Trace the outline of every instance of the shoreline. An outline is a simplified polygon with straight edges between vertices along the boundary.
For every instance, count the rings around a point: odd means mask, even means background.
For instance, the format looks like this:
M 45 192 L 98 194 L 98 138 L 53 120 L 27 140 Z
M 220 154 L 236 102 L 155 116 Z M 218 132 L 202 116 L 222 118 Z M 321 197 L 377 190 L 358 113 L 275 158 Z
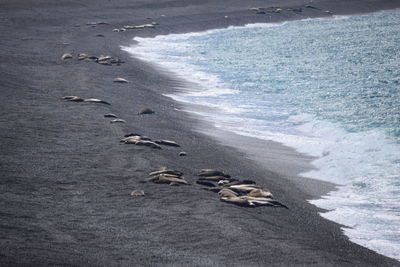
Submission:
M 120 45 L 130 44 L 133 36 L 153 36 L 168 32 L 186 32 L 256 22 L 266 18 L 252 13 L 239 1 L 231 1 L 228 9 L 226 3 L 186 1 L 151 1 L 144 3 L 121 0 L 116 3 L 100 0 L 94 7 L 88 2 L 68 1 L 55 4 L 50 1 L 35 1 L 7 1 L 1 4 L 1 31 L 3 35 L 1 75 L 3 97 L 2 124 L 0 134 L 3 156 L 1 160 L 1 192 L 0 227 L 2 231 L 0 261 L 4 266 L 18 266 L 31 264 L 48 265 L 60 264 L 71 265 L 183 266 L 187 265 L 278 266 L 308 265 L 321 266 L 397 266 L 398 262 L 350 242 L 341 232 L 340 226 L 319 216 L 319 209 L 305 201 L 312 191 L 302 191 L 290 181 L 283 180 L 273 171 L 266 171 L 240 151 L 223 145 L 194 130 L 201 122 L 175 109 L 183 105 L 162 95 L 173 90 L 181 82 L 118 49 Z M 151 170 L 163 165 L 182 170 L 191 182 L 195 181 L 194 173 L 202 168 L 220 168 L 234 176 L 253 179 L 259 184 L 268 187 L 290 210 L 267 208 L 248 209 L 220 202 L 215 194 L 207 192 L 194 185 L 178 187 L 139 183 Z M 139 132 L 155 139 L 160 138 L 178 141 L 189 156 L 179 158 L 177 149 L 167 148 L 160 151 L 118 144 L 118 139 L 128 132 Z M 121 66 L 102 66 L 93 62 L 63 61 L 59 59 L 63 53 L 109 54 L 125 61 Z M 76 95 L 97 97 L 109 101 L 111 106 L 60 101 L 62 95 Z M 113 33 L 111 28 L 140 23 L 153 20 L 161 24 L 154 29 L 133 30 L 120 33 Z M 349 4 L 369 11 L 385 5 L 396 5 L 390 1 L 368 1 L 368 5 L 361 8 L 358 0 Z M 314 5 L 338 6 L 338 10 L 352 11 L 347 0 L 334 4 L 320 0 Z M 126 120 L 125 124 L 111 124 L 102 115 L 107 113 L 115 113 Z M 157 113 L 150 116 L 136 116 L 137 111 L 146 106 L 153 108 Z M 129 193 L 135 189 L 145 189 L 146 197 L 133 199 Z M 86 22 L 106 20 L 110 25 L 87 26 Z M 125 84 L 115 84 L 111 81 L 116 77 L 123 77 L 131 82 Z M 303 6 L 301 1 L 287 1 L 284 6 Z M 254 6 L 274 5 L 274 2 L 254 1 Z M 284 15 L 277 14 L 275 19 L 288 20 Z

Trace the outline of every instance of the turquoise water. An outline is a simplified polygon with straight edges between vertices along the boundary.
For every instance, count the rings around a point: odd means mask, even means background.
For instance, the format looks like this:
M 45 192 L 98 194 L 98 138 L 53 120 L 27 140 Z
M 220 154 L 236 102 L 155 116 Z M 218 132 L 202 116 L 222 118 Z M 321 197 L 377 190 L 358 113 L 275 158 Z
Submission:
M 339 190 L 311 203 L 330 211 L 321 215 L 347 226 L 344 231 L 352 241 L 394 258 L 400 259 L 400 47 L 400 11 L 388 11 L 359 16 L 337 17 L 329 19 L 312 19 L 275 24 L 257 24 L 199 33 L 159 36 L 155 38 L 136 38 L 138 45 L 124 49 L 143 59 L 174 72 L 191 85 L 180 93 L 170 96 L 180 101 L 212 107 L 212 112 L 203 111 L 199 113 L 216 125 L 240 134 L 280 142 L 295 148 L 300 152 L 319 157 L 313 163 L 318 169 L 301 175 L 338 184 Z

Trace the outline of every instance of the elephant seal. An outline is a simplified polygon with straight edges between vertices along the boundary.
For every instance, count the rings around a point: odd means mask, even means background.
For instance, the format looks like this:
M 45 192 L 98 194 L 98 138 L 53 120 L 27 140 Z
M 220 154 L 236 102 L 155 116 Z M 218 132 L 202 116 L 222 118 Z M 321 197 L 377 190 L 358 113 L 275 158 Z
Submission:
M 226 187 L 219 186 L 215 186 L 213 187 L 207 187 L 203 188 L 203 189 L 217 193 L 221 190 L 225 188 Z
M 214 186 L 216 185 L 211 182 L 201 180 L 197 180 L 196 182 L 197 184 L 209 187 L 216 187 Z
M 212 176 L 221 176 L 226 178 L 230 178 L 231 176 L 229 174 L 225 174 L 224 172 L 214 169 L 201 169 L 197 174 L 197 176 L 209 177 Z
M 268 191 L 261 189 L 254 189 L 250 191 L 247 195 L 251 197 L 258 197 L 271 198 L 272 200 L 273 196 L 272 193 L 269 191 Z
M 182 151 L 181 153 L 180 151 L 178 155 L 182 157 L 182 156 L 186 156 L 188 154 L 186 152 Z
M 110 60 L 113 58 L 110 56 L 104 56 L 102 55 L 98 57 L 97 60 L 97 61 L 101 62 L 102 61 Z
M 218 193 L 218 195 L 221 197 L 233 198 L 231 197 L 237 197 L 238 195 L 237 193 L 229 189 L 225 188 L 221 189 Z
M 151 108 L 145 107 L 147 108 L 142 108 L 139 112 L 138 114 L 140 115 L 149 114 L 153 114 L 155 113 Z
M 114 79 L 113 82 L 116 83 L 128 83 L 128 80 L 125 79 L 120 77 L 118 77 Z
M 140 134 L 134 133 L 128 133 L 130 134 L 125 134 L 124 137 L 137 136 L 142 136 Z
M 89 57 L 89 55 L 85 53 L 81 53 L 79 54 L 78 55 L 78 60 L 83 60 Z
M 152 182 L 159 183 L 169 183 L 169 184 L 174 182 L 175 183 L 184 184 L 188 185 L 189 184 L 186 180 L 181 177 L 182 178 L 170 177 L 162 175 L 160 175 L 158 179 Z
M 289 209 L 287 206 L 275 200 L 269 198 L 259 197 L 241 196 L 238 198 L 245 199 L 251 203 L 258 206 L 268 206 L 279 207 L 283 207 L 287 209 Z
M 159 175 L 154 175 L 149 177 L 144 180 L 147 182 L 155 182 L 155 184 L 158 180 L 162 179 L 166 180 L 164 179 L 173 179 L 171 178 L 178 179 L 185 179 L 181 176 L 180 176 L 169 174 L 157 174 Z
M 69 101 L 82 102 L 85 101 L 83 100 L 85 99 L 78 96 L 65 96 L 61 98 L 67 100 Z
M 140 137 L 141 136 L 128 136 L 130 137 L 126 137 L 120 140 L 120 142 L 126 142 L 124 143 L 129 142 L 133 142 L 131 143 L 136 142 L 142 140 Z
M 224 197 L 220 197 L 220 200 L 226 202 L 232 203 L 241 206 L 255 206 L 255 204 L 249 202 L 248 200 L 239 198 L 240 197 L 228 197 L 222 196 Z
M 246 179 L 244 180 L 243 181 L 242 179 L 241 184 L 255 184 L 257 183 L 252 180 Z
M 255 189 L 259 189 L 261 187 L 254 185 L 248 185 L 244 184 L 241 184 L 237 185 L 232 185 L 228 187 L 228 188 L 237 192 L 247 193 Z
M 111 123 L 125 123 L 126 121 L 122 119 L 114 119 L 109 122 Z
M 230 181 L 228 180 L 219 180 L 217 184 L 220 186 L 226 185 L 230 183 Z
M 150 177 L 151 176 L 162 174 L 168 174 L 178 176 L 183 176 L 183 173 L 181 171 L 169 169 L 166 167 L 162 167 L 158 169 L 149 173 Z
M 219 200 L 235 204 L 241 206 L 251 207 L 262 206 L 274 206 L 270 202 L 262 199 L 250 199 L 244 196 L 231 196 L 227 195 L 229 196 L 221 196 Z
M 250 8 L 247 10 L 252 11 L 258 11 L 264 9 L 260 7 L 253 7 L 255 8 Z
M 169 174 L 160 174 L 149 177 L 144 181 L 150 181 L 154 183 L 169 183 L 167 184 L 173 183 L 184 184 L 188 185 L 189 183 L 181 176 L 177 176 Z
M 111 104 L 103 100 L 95 98 L 84 98 L 84 101 L 87 102 L 102 103 L 102 104 L 111 105 Z
M 168 140 L 156 140 L 155 143 L 162 145 L 177 147 L 179 147 L 181 146 L 174 141 Z
M 221 180 L 226 180 L 227 178 L 223 176 L 210 176 L 206 177 L 200 177 L 199 180 L 204 180 L 213 181 L 217 182 Z
M 118 118 L 118 116 L 114 114 L 108 113 L 110 114 L 105 114 L 104 117 L 107 118 Z
M 111 66 L 113 64 L 111 62 L 107 60 L 108 61 L 97 61 L 98 64 Z
M 124 142 L 131 141 L 131 142 L 136 141 L 152 141 L 151 138 L 145 136 L 137 135 L 127 135 L 127 137 L 124 137 L 124 138 L 120 140 L 120 142 Z
M 103 25 L 107 25 L 110 24 L 104 21 L 100 21 L 98 22 L 89 22 L 85 24 L 89 26 Z
M 61 98 L 69 101 L 80 102 L 88 102 L 101 103 L 109 105 L 111 105 L 111 104 L 107 102 L 100 99 L 94 98 L 84 98 L 77 96 L 65 96 Z
M 131 196 L 137 197 L 140 196 L 144 196 L 145 194 L 143 190 L 135 190 L 131 192 Z
M 148 146 L 152 148 L 159 149 L 163 149 L 159 145 L 151 141 L 148 141 L 140 139 L 140 137 L 126 137 L 128 138 L 121 139 L 120 142 L 124 142 L 126 144 L 132 144 L 137 145 Z
M 68 53 L 66 53 L 62 55 L 61 58 L 63 60 L 64 60 L 68 59 L 73 58 L 72 54 Z

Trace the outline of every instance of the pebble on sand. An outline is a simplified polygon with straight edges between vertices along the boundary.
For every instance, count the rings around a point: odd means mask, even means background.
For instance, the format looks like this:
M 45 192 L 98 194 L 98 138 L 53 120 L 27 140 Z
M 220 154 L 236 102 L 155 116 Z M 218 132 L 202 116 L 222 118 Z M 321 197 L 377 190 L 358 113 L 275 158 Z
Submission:
M 138 114 L 140 115 L 147 114 L 153 114 L 155 113 L 151 108 L 145 107 L 147 108 L 142 108 L 139 112 Z

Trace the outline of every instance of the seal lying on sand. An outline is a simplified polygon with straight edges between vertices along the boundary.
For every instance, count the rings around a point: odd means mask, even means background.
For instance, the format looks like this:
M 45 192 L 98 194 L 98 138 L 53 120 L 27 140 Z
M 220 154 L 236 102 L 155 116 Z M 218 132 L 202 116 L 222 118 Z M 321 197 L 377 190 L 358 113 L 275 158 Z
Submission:
M 63 60 L 73 58 L 72 54 L 68 53 L 66 53 L 62 55 L 61 58 Z
M 98 25 L 106 25 L 110 24 L 104 21 L 99 21 L 97 22 L 89 22 L 85 24 L 87 25 L 92 26 L 95 25 L 93 26 Z
M 109 122 L 111 123 L 125 123 L 126 121 L 122 119 L 114 119 Z
M 124 143 L 128 144 L 129 144 L 129 143 L 141 146 L 148 146 L 152 148 L 159 149 L 163 149 L 159 145 L 151 141 L 139 140 L 141 141 L 129 141 Z
M 137 29 L 150 28 L 154 28 L 156 27 L 154 26 L 159 24 L 154 22 L 150 24 L 134 25 L 126 25 L 122 27 L 125 29 Z
M 215 188 L 215 185 L 211 182 L 199 180 L 197 180 L 196 183 L 204 186 Z
M 113 82 L 118 83 L 128 83 L 128 80 L 125 79 L 120 77 L 118 77 L 114 79 Z
M 263 197 L 270 198 L 272 199 L 273 197 L 272 193 L 270 191 L 266 191 L 262 189 L 254 189 L 248 193 L 248 196 L 255 197 Z
M 179 147 L 181 146 L 174 141 L 168 140 L 156 140 L 155 143 L 162 145 L 177 147 Z
M 182 177 L 175 176 L 171 175 L 164 174 L 160 174 L 160 175 L 153 176 L 147 179 L 146 181 L 150 181 L 156 183 L 166 183 L 168 184 L 173 183 L 184 184 L 188 185 L 189 183 Z
M 94 98 L 84 98 L 77 96 L 65 96 L 61 98 L 69 101 L 78 102 L 89 102 L 100 103 L 104 104 L 111 105 L 111 104 L 107 102 L 100 99 Z
M 131 192 L 131 196 L 137 197 L 140 196 L 144 196 L 145 194 L 143 190 L 135 190 Z
M 199 180 L 203 180 L 214 181 L 218 182 L 222 180 L 226 180 L 227 178 L 223 176 L 210 176 L 206 177 L 200 177 Z
M 189 185 L 189 183 L 184 179 L 183 174 L 183 173 L 177 170 L 173 170 L 166 167 L 162 167 L 149 173 L 149 177 L 143 181 L 145 182 L 162 183 L 166 183 L 172 185 L 178 185 L 182 184 Z
M 277 201 L 267 198 L 258 197 L 240 196 L 235 196 L 237 197 L 231 196 L 232 197 L 227 196 L 223 196 L 219 198 L 222 201 L 228 202 L 239 205 L 244 206 L 254 207 L 257 206 L 267 206 L 280 207 L 289 208 Z
M 86 98 L 85 97 L 84 102 L 88 102 L 101 103 L 109 105 L 111 105 L 111 104 L 103 100 L 95 98 Z
M 152 139 L 144 137 L 143 137 L 139 135 L 132 135 L 134 136 L 129 136 L 124 138 L 119 141 L 126 144 L 133 144 L 137 145 L 148 146 L 152 148 L 158 149 L 162 149 L 161 146 L 150 140 Z
M 118 116 L 114 114 L 110 113 L 109 114 L 105 114 L 104 117 L 107 118 L 118 118 Z
M 142 140 L 152 141 L 153 140 L 149 137 L 134 133 L 129 133 L 131 134 L 126 134 L 122 140 L 121 138 L 121 142 L 125 140 L 127 138 L 140 138 Z
M 77 96 L 65 96 L 61 98 L 67 100 L 69 101 L 82 102 L 84 101 L 84 98 Z
M 160 167 L 159 169 L 155 170 L 148 174 L 150 175 L 150 176 L 162 174 L 167 174 L 179 176 L 183 176 L 183 173 L 181 171 L 175 170 L 170 169 L 166 167 Z
M 218 196 L 219 194 L 220 198 L 225 197 L 229 198 L 236 197 L 239 195 L 235 192 L 227 188 L 224 188 L 222 189 L 218 192 Z
M 91 55 L 84 53 L 79 53 L 78 56 L 78 60 L 89 61 L 89 62 L 91 61 L 96 62 L 103 65 L 108 65 L 124 63 L 122 60 L 110 56 L 106 56 L 102 55 L 98 56 Z
M 230 175 L 218 170 L 214 169 L 202 169 L 197 173 L 197 177 L 198 176 L 206 177 L 219 176 L 227 178 L 230 178 Z
M 180 146 L 175 142 L 170 140 L 162 140 L 152 141 L 152 139 L 148 137 L 140 135 L 141 134 L 131 133 L 133 134 L 128 134 L 122 139 L 119 141 L 128 144 L 137 144 L 137 142 L 142 141 L 146 141 L 149 143 L 145 143 L 155 148 L 161 148 L 160 144 L 161 145 L 171 146 L 178 147 Z

